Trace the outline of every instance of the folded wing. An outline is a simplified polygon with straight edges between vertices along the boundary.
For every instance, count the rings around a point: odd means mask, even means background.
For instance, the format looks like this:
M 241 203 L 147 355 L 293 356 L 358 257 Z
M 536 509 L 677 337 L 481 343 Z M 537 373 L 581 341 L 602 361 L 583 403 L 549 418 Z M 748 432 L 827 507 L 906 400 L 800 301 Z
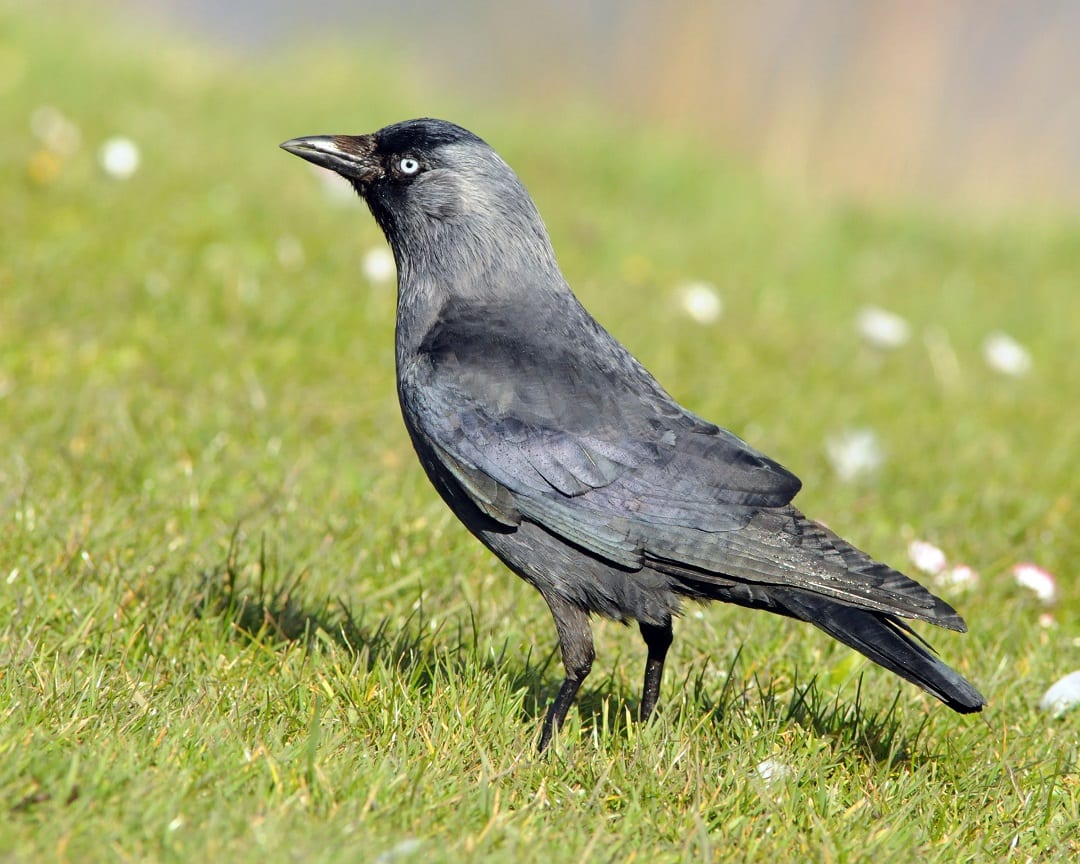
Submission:
M 737 580 L 796 589 L 862 608 L 930 620 L 960 630 L 964 625 L 952 609 L 902 574 L 873 560 L 789 505 L 801 484 L 794 475 L 732 434 L 691 414 L 676 403 L 622 347 L 590 320 L 590 344 L 569 346 L 539 322 L 528 334 L 497 319 L 498 311 L 472 309 L 466 314 L 444 314 L 428 334 L 401 383 L 419 406 L 417 430 L 473 501 L 492 518 L 509 526 L 527 519 L 630 572 L 646 565 L 704 586 L 711 580 Z

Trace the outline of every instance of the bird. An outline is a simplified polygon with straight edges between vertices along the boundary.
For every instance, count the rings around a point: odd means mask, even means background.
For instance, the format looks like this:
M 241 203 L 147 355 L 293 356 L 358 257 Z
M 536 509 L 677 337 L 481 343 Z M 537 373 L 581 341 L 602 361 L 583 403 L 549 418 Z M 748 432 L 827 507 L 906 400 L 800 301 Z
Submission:
M 404 424 L 426 476 L 455 515 L 505 566 L 540 592 L 554 619 L 565 676 L 541 724 L 538 750 L 548 749 L 594 663 L 592 616 L 637 624 L 647 652 L 638 716 L 642 722 L 654 714 L 675 620 L 687 601 L 721 601 L 808 622 L 961 713 L 979 712 L 987 702 L 974 686 L 939 658 L 905 621 L 914 619 L 964 633 L 967 625 L 953 608 L 911 578 L 866 554 L 791 504 L 802 483 L 794 474 L 732 433 L 679 405 L 635 357 L 584 309 L 560 270 L 544 222 L 517 173 L 479 136 L 449 121 L 424 118 L 395 123 L 370 134 L 307 136 L 283 142 L 282 149 L 344 177 L 367 204 L 392 249 L 398 282 L 395 340 L 397 391 Z

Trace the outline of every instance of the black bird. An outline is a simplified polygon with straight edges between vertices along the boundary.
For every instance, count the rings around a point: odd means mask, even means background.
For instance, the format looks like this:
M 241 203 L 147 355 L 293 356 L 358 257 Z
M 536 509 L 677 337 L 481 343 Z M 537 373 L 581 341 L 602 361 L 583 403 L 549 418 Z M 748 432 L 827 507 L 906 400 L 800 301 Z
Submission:
M 648 651 L 639 716 L 647 719 L 656 705 L 673 624 L 683 599 L 723 601 L 807 621 L 933 695 L 959 713 L 980 711 L 986 700 L 971 684 L 935 656 L 901 619 L 919 619 L 963 633 L 966 625 L 952 607 L 900 572 L 874 560 L 790 504 L 802 483 L 793 474 L 734 435 L 679 405 L 631 354 L 591 317 L 574 296 L 556 262 L 543 221 L 518 176 L 481 138 L 449 122 L 423 118 L 389 126 L 369 135 L 298 137 L 280 146 L 347 179 L 366 202 L 392 247 L 398 274 L 396 353 L 398 395 L 406 428 L 430 481 L 463 524 L 512 570 L 542 593 L 555 620 L 566 676 L 543 724 L 538 748 L 543 750 L 561 724 L 595 658 L 589 615 L 637 621 Z

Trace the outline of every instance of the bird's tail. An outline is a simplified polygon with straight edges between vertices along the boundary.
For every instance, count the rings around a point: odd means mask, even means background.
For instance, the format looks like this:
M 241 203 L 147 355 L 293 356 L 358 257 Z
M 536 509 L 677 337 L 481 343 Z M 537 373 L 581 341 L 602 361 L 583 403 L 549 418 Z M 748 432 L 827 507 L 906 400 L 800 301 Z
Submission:
M 773 591 L 772 599 L 794 617 L 813 624 L 833 637 L 858 651 L 876 663 L 922 688 L 959 713 L 979 712 L 986 703 L 985 698 L 965 679 L 936 656 L 928 645 L 900 620 L 885 613 L 857 609 L 796 591 Z

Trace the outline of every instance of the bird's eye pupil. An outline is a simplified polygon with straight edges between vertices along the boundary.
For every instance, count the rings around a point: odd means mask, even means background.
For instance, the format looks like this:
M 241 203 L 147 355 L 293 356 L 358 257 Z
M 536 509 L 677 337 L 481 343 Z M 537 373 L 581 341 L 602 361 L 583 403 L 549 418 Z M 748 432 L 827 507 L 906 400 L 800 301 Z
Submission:
M 419 171 L 420 165 L 416 159 L 411 157 L 405 157 L 400 160 L 399 167 L 402 173 L 406 175 L 411 175 L 415 174 Z

